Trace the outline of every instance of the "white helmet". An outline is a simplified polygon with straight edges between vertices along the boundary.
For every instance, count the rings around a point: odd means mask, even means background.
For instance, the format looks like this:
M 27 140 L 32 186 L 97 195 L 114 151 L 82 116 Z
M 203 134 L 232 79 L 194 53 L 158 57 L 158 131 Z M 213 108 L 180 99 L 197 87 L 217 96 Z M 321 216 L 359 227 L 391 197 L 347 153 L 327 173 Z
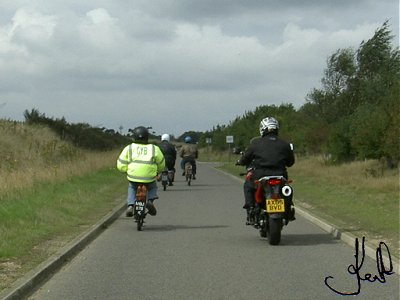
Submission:
M 260 131 L 260 135 L 263 136 L 266 130 L 269 131 L 277 131 L 279 128 L 279 124 L 277 120 L 275 118 L 271 117 L 266 117 L 260 122 L 260 126 L 259 131 Z
M 161 141 L 168 141 L 169 143 L 170 139 L 170 135 L 168 134 L 163 134 L 161 138 Z

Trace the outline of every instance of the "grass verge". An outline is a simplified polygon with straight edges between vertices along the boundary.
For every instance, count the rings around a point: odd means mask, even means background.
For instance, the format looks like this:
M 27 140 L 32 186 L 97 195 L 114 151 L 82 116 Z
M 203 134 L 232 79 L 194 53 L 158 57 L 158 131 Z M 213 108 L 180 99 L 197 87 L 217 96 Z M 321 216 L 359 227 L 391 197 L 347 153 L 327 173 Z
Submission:
M 382 240 L 388 245 L 392 255 L 398 258 L 400 253 L 399 232 L 399 175 L 398 170 L 387 171 L 381 176 L 375 177 L 367 175 L 364 170 L 370 170 L 378 167 L 374 161 L 364 162 L 357 162 L 342 166 L 329 166 L 315 157 L 299 159 L 293 167 L 289 169 L 289 175 L 293 179 L 294 199 L 296 205 L 327 221 L 344 232 L 348 232 L 358 237 L 365 236 L 370 245 L 377 247 Z M 225 163 L 220 169 L 239 177 L 239 173 L 244 171 L 244 167 L 236 166 L 232 163 Z
M 63 182 L 37 184 L 26 190 L 14 193 L 10 197 L 1 199 L 0 204 L 0 291 L 10 287 L 11 283 L 45 260 L 77 236 L 82 233 L 113 209 L 119 203 L 123 200 L 126 188 L 126 178 L 114 168 L 106 168 L 83 176 L 73 177 Z

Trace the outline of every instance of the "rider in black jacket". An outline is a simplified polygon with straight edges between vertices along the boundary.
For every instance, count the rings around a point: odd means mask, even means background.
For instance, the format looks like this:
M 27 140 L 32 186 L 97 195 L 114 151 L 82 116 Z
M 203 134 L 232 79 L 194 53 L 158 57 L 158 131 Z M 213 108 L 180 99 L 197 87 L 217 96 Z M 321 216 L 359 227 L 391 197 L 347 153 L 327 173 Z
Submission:
M 161 138 L 161 143 L 157 144 L 163 154 L 165 159 L 166 166 L 169 171 L 173 171 L 173 175 L 175 172 L 175 165 L 177 153 L 175 146 L 170 143 L 170 135 L 168 134 L 163 134 Z M 173 185 L 172 183 L 173 179 L 169 184 L 169 185 Z
M 253 139 L 245 152 L 237 164 L 244 165 L 252 165 L 254 169 L 251 180 L 251 182 L 264 176 L 271 175 L 281 175 L 288 179 L 287 167 L 291 167 L 294 163 L 295 159 L 291 144 L 288 143 L 278 137 L 279 125 L 278 121 L 274 118 L 268 117 L 262 120 L 260 124 L 260 137 Z M 246 202 L 244 208 L 248 209 L 254 207 L 254 196 L 250 197 L 249 195 L 253 195 L 255 188 L 251 189 L 247 183 L 247 187 L 245 184 L 245 200 Z

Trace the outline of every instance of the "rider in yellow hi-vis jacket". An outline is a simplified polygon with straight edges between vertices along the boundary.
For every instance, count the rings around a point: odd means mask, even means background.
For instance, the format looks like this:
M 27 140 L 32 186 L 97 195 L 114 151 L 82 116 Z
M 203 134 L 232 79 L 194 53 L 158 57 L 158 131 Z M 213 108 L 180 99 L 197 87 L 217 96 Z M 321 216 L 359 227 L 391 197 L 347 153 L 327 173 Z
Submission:
M 156 181 L 157 173 L 162 171 L 165 167 L 165 160 L 163 155 L 158 146 L 148 143 L 149 132 L 145 127 L 139 126 L 133 130 L 133 137 L 134 141 L 123 149 L 117 161 L 117 168 L 118 170 L 127 174 L 127 178 L 129 182 L 128 187 L 128 193 L 127 202 L 128 208 L 125 215 L 129 217 L 133 216 L 133 205 L 135 202 L 136 187 L 135 183 L 144 183 L 148 184 L 148 201 L 147 203 L 150 215 L 155 215 L 156 211 L 153 202 L 157 198 L 157 186 Z

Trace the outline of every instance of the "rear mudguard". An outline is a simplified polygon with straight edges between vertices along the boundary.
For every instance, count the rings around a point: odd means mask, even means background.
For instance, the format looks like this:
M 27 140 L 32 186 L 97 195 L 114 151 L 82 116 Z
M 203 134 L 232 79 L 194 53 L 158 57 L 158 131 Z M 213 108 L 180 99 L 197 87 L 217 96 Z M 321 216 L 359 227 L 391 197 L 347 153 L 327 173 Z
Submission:
M 283 215 L 279 213 L 274 213 L 272 214 L 268 214 L 268 218 L 277 219 L 283 219 Z

